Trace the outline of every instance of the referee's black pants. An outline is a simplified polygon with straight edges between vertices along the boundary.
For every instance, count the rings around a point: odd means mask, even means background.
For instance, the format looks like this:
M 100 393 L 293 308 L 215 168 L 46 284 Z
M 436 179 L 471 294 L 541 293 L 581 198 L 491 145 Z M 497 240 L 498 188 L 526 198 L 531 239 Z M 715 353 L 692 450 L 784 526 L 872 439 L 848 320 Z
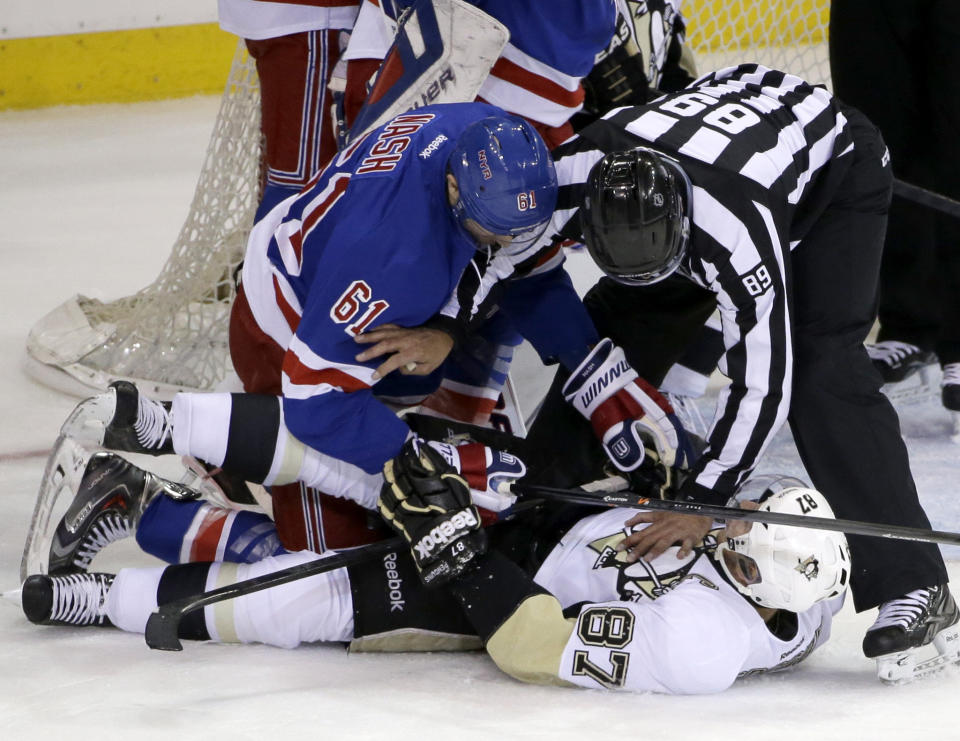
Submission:
M 834 198 L 791 254 L 793 299 L 794 379 L 789 421 L 799 453 L 814 487 L 823 493 L 838 517 L 922 528 L 931 527 L 917 496 L 896 412 L 880 388 L 882 382 L 863 345 L 876 315 L 878 280 L 892 177 L 889 165 L 884 166 L 885 145 L 879 133 L 863 115 L 850 109 L 847 114 L 855 139 L 854 161 Z M 851 586 L 856 610 L 864 610 L 918 588 L 947 582 L 947 574 L 937 545 L 862 536 L 849 536 L 852 564 Z

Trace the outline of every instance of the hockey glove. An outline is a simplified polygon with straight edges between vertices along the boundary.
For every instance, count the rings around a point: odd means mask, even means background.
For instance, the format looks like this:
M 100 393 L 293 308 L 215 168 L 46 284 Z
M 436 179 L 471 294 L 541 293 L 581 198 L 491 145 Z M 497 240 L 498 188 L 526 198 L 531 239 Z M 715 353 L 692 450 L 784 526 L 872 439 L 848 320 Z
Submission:
M 573 373 L 562 389 L 563 397 L 588 419 L 614 465 L 622 472 L 631 472 L 641 466 L 645 455 L 645 441 L 655 447 L 663 466 L 687 468 L 693 460 L 693 451 L 686 432 L 663 395 L 638 375 L 627 361 L 622 350 L 609 339 L 602 339 Z
M 509 453 L 474 442 L 457 445 L 429 440 L 428 445 L 439 452 L 444 458 L 466 481 L 470 489 L 473 503 L 479 507 L 494 513 L 504 511 L 514 504 L 517 497 L 507 491 L 510 483 L 526 475 L 526 466 L 520 459 Z
M 458 576 L 473 559 L 485 551 L 487 538 L 481 527 L 479 513 L 471 501 L 470 491 L 466 482 L 439 452 L 419 438 L 414 437 L 407 441 L 398 455 L 384 465 L 384 483 L 378 503 L 381 514 L 389 525 L 407 540 L 422 581 L 427 586 L 438 586 Z

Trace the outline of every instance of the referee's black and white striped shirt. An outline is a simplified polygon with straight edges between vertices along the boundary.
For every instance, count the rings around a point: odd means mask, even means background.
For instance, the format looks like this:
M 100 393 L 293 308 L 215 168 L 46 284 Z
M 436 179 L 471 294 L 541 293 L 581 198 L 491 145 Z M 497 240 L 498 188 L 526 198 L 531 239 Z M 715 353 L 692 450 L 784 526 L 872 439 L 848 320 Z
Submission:
M 543 250 L 565 238 L 579 239 L 578 207 L 590 168 L 607 153 L 647 144 L 678 159 L 693 183 L 692 232 L 684 274 L 716 294 L 726 351 L 721 369 L 732 381 L 721 396 L 705 454 L 695 470 L 696 496 L 702 499 L 727 498 L 749 473 L 788 415 L 793 361 L 788 287 L 791 280 L 790 253 L 830 202 L 852 160 L 853 140 L 845 118 L 832 94 L 795 76 L 756 65 L 743 65 L 710 73 L 682 91 L 664 96 L 648 105 L 614 110 L 554 152 L 560 187 L 559 203 L 548 232 L 530 251 Z M 516 256 L 516 260 L 531 259 L 529 254 Z

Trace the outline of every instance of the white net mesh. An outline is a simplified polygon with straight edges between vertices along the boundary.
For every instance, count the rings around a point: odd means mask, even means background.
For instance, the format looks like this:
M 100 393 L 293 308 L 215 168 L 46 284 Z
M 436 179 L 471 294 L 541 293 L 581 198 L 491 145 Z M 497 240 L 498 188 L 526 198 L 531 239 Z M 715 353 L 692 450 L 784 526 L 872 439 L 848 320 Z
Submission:
M 745 62 L 758 62 L 772 68 L 788 71 L 812 82 L 830 84 L 830 75 L 827 43 L 830 0 L 687 0 L 683 6 L 688 28 L 688 43 L 695 53 L 699 73 Z
M 183 389 L 212 390 L 231 368 L 227 348 L 228 315 L 234 294 L 234 271 L 242 259 L 258 198 L 260 138 L 259 89 L 255 67 L 241 42 L 235 57 L 190 209 L 164 268 L 153 283 L 134 294 L 107 303 L 77 295 L 40 320 L 31 330 L 26 346 L 32 359 L 66 372 L 77 384 L 64 384 L 68 390 L 100 389 L 119 377 L 134 380 L 162 397 Z
M 39 321 L 31 330 L 27 345 L 30 357 L 46 369 L 36 375 L 48 381 L 50 367 L 66 373 L 72 383 L 54 382 L 61 388 L 79 393 L 102 388 L 114 379 L 126 377 L 160 398 L 185 389 L 211 390 L 231 369 L 227 345 L 229 306 L 234 295 L 233 274 L 242 257 L 257 201 L 260 144 L 258 87 L 255 66 L 240 42 L 189 213 L 164 269 L 153 283 L 135 294 L 107 303 L 77 295 Z M 687 0 L 683 8 L 688 21 L 688 39 L 701 72 L 750 60 L 792 72 L 812 81 L 830 83 L 826 41 L 830 0 Z

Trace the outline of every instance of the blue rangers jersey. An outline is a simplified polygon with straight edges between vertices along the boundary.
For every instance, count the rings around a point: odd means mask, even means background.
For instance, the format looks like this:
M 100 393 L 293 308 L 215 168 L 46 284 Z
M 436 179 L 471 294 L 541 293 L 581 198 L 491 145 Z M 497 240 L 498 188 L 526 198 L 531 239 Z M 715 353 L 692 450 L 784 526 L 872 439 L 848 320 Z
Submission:
M 487 104 L 467 103 L 425 107 L 399 116 L 347 148 L 299 194 L 288 198 L 267 214 L 252 230 L 243 271 L 243 284 L 253 314 L 261 328 L 286 350 L 282 377 L 285 423 L 293 434 L 310 447 L 374 473 L 400 449 L 410 430 L 388 407 L 374 398 L 372 372 L 382 360 L 359 363 L 354 358 L 362 348 L 353 339 L 360 333 L 387 322 L 409 327 L 422 325 L 442 308 L 477 247 L 455 220 L 447 200 L 445 180 L 446 161 L 461 132 L 472 122 L 503 111 Z

